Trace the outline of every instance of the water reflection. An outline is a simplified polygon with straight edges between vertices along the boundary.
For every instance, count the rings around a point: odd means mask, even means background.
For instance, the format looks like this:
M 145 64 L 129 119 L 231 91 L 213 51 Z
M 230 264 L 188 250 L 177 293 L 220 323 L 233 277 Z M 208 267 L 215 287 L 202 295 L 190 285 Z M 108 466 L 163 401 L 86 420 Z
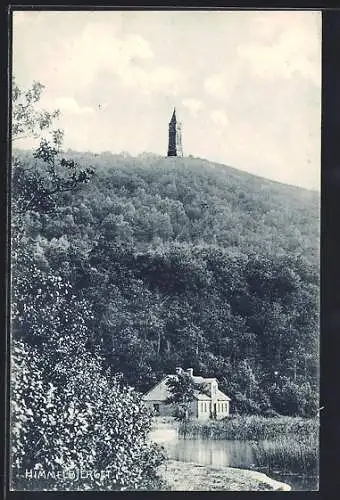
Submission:
M 151 440 L 160 444 L 164 447 L 170 458 L 186 462 L 193 462 L 202 465 L 225 466 L 249 469 L 256 469 L 256 462 L 254 453 L 250 442 L 242 440 L 221 440 L 184 438 L 178 435 L 178 431 L 170 426 L 161 428 L 155 428 L 150 435 Z M 289 475 L 265 470 L 264 472 L 274 479 L 287 483 L 296 491 L 312 491 L 318 489 L 318 482 L 317 478 L 304 477 L 296 475 Z
M 170 441 L 177 442 L 179 439 L 178 430 L 170 427 L 165 427 L 163 428 L 157 428 L 151 431 L 150 436 L 150 440 L 160 444 L 167 443 L 172 442 Z
M 246 468 L 254 466 L 254 454 L 252 449 L 248 442 L 244 441 L 210 440 L 205 439 L 177 439 L 179 440 L 168 441 L 166 448 L 170 456 L 175 459 L 183 461 L 188 461 L 197 463 L 201 465 L 227 466 L 234 467 L 244 467 Z

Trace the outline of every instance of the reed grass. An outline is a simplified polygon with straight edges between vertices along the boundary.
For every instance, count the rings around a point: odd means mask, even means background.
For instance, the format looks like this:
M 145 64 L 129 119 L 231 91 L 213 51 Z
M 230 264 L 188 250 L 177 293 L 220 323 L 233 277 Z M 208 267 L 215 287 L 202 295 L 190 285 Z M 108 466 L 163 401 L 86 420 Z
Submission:
M 318 441 L 315 436 L 304 436 L 299 439 L 292 435 L 287 435 L 268 441 L 252 442 L 251 444 L 253 449 L 257 467 L 263 467 L 275 471 L 301 474 L 309 476 L 318 476 L 319 448 Z
M 255 416 L 239 416 L 218 421 L 213 421 L 201 422 L 197 420 L 181 423 L 179 427 L 179 431 L 180 435 L 188 437 L 210 439 L 225 439 L 248 440 L 266 440 L 278 438 L 287 434 L 295 436 L 295 439 L 311 436 L 318 436 L 319 428 L 319 419 L 306 419 L 298 417 L 276 417 L 270 418 Z

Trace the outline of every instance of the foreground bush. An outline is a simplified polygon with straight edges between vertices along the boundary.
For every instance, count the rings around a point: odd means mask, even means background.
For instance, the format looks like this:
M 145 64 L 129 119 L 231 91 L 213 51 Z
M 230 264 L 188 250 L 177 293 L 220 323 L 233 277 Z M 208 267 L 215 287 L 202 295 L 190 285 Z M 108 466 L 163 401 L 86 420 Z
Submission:
M 150 415 L 143 407 L 137 394 L 132 389 L 122 386 L 118 378 L 103 372 L 99 358 L 93 354 L 83 351 L 81 356 L 71 357 L 65 355 L 64 360 L 53 365 L 53 359 L 48 359 L 48 353 L 41 354 L 38 349 L 19 341 L 14 341 L 12 356 L 12 458 L 12 489 L 58 490 L 63 489 L 97 489 L 111 490 L 134 489 L 152 489 L 158 486 L 155 470 L 162 460 L 162 456 L 158 448 L 147 441 L 151 423 Z

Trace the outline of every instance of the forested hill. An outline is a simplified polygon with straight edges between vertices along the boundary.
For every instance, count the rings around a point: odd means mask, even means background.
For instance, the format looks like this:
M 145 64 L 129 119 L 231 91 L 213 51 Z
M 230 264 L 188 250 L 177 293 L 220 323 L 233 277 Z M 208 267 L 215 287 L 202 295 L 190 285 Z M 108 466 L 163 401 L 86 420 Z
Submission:
M 275 411 L 279 413 L 313 415 L 317 408 L 318 361 L 319 193 L 266 180 L 232 168 L 195 158 L 165 158 L 147 154 L 136 157 L 125 155 L 78 153 L 69 151 L 66 156 L 75 160 L 83 167 L 92 166 L 96 172 L 92 181 L 76 193 L 64 193 L 58 221 L 40 212 L 29 212 L 26 217 L 36 244 L 37 259 L 70 281 L 93 310 L 93 343 L 100 346 L 114 371 L 122 372 L 127 381 L 141 391 L 145 391 L 165 373 L 173 371 L 176 366 L 191 367 L 201 375 L 217 377 L 223 390 L 232 398 L 233 408 L 243 412 L 260 413 Z M 15 152 L 26 164 L 35 162 L 29 153 Z

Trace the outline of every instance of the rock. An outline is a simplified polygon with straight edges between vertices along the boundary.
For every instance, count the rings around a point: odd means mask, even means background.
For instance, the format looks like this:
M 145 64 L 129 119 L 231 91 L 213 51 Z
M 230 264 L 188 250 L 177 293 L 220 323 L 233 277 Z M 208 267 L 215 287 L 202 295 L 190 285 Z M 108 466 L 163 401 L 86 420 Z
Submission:
M 205 466 L 193 463 L 184 462 L 173 460 L 168 460 L 158 468 L 158 473 L 161 478 L 168 486 L 167 490 L 180 491 L 210 491 L 214 490 L 237 491 L 290 491 L 291 487 L 287 484 L 276 481 L 267 476 L 263 473 L 255 471 L 226 467 Z

